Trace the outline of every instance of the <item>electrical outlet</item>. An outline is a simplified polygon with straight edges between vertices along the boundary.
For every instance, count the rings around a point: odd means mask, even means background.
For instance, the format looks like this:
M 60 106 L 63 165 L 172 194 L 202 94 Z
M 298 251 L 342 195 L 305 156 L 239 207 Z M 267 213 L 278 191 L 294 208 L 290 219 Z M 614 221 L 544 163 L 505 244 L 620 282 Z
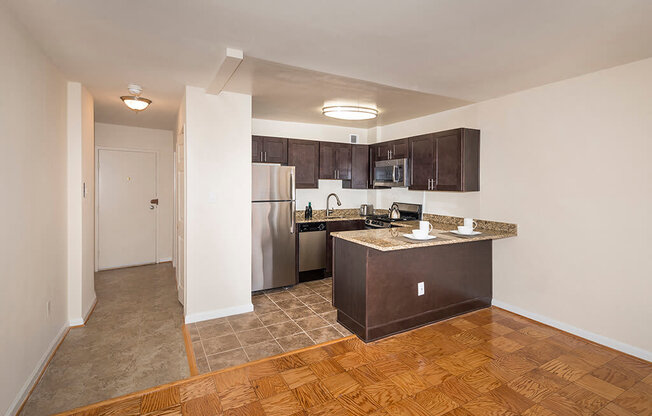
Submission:
M 51 302 L 49 299 L 46 303 L 46 317 L 49 318 L 51 313 Z
M 421 296 L 425 294 L 425 287 L 424 282 L 419 282 L 417 286 L 418 288 L 418 296 Z

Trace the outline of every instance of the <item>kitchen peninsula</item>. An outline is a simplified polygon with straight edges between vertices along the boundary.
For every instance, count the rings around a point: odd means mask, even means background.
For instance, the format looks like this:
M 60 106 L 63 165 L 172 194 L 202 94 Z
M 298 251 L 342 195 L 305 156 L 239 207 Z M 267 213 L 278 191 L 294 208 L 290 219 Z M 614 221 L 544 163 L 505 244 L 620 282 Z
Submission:
M 449 232 L 462 223 L 462 218 L 424 214 L 422 218 L 434 225 L 431 234 L 437 237 L 432 240 L 415 242 L 403 236 L 417 226 L 419 222 L 403 222 L 397 227 L 380 229 L 338 232 L 331 234 L 334 238 L 333 259 L 333 303 L 337 310 L 337 318 L 339 322 L 366 342 L 474 310 L 490 306 L 492 297 L 492 240 L 517 236 L 516 224 L 477 220 L 479 235 L 459 237 Z M 418 285 L 423 282 L 425 294 L 418 295 Z

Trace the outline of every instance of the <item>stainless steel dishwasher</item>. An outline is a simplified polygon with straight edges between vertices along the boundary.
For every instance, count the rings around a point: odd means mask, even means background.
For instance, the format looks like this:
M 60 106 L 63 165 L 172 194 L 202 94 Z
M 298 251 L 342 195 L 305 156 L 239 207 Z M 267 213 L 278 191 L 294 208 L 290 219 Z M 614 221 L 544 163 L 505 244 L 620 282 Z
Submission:
M 309 277 L 304 272 L 322 271 L 326 265 L 326 222 L 313 222 L 311 223 L 302 223 L 298 224 L 299 238 L 299 264 L 300 280 L 311 280 L 319 276 Z M 301 278 L 303 273 L 306 279 Z

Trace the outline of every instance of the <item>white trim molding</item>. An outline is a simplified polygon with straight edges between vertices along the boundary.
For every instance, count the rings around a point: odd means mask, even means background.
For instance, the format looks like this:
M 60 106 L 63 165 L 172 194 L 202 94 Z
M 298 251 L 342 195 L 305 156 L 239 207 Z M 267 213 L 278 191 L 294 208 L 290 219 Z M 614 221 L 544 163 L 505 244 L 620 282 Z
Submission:
M 544 324 L 572 334 L 610 348 L 642 359 L 648 361 L 652 361 L 652 352 L 640 348 L 588 331 L 573 326 L 533 312 L 528 311 L 516 306 L 494 299 L 492 299 L 492 305 Z
M 69 324 L 70 327 L 79 326 L 84 326 L 87 321 L 89 317 L 91 312 L 94 308 L 97 302 L 97 297 L 95 293 L 94 296 L 93 301 L 90 305 L 87 311 L 84 312 L 83 318 L 76 318 L 70 319 Z
M 173 258 L 171 257 L 165 257 L 167 258 L 162 258 L 158 260 L 158 263 L 171 262 L 173 261 Z
M 38 380 L 56 349 L 67 333 L 69 328 L 67 323 L 61 327 L 56 337 L 52 340 L 47 349 L 38 362 L 36 366 L 6 411 L 5 416 L 11 416 L 15 415 L 23 404 L 27 399 L 32 389 Z
M 251 303 L 220 309 L 192 314 L 186 315 L 185 318 L 185 322 L 186 324 L 224 317 L 253 311 L 253 304 Z

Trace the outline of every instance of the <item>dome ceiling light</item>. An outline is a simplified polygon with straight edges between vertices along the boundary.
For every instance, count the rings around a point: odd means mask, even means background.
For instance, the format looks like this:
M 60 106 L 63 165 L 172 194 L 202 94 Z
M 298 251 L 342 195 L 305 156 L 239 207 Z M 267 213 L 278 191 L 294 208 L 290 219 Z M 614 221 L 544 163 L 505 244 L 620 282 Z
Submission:
M 366 120 L 376 118 L 378 114 L 378 110 L 374 108 L 353 106 L 327 106 L 322 108 L 322 112 L 325 116 L 345 120 Z
M 129 96 L 122 96 L 120 97 L 127 107 L 135 112 L 139 112 L 144 110 L 153 102 L 146 98 L 140 96 L 142 92 L 142 87 L 138 85 L 134 84 L 129 84 L 127 87 L 130 94 L 133 94 Z

